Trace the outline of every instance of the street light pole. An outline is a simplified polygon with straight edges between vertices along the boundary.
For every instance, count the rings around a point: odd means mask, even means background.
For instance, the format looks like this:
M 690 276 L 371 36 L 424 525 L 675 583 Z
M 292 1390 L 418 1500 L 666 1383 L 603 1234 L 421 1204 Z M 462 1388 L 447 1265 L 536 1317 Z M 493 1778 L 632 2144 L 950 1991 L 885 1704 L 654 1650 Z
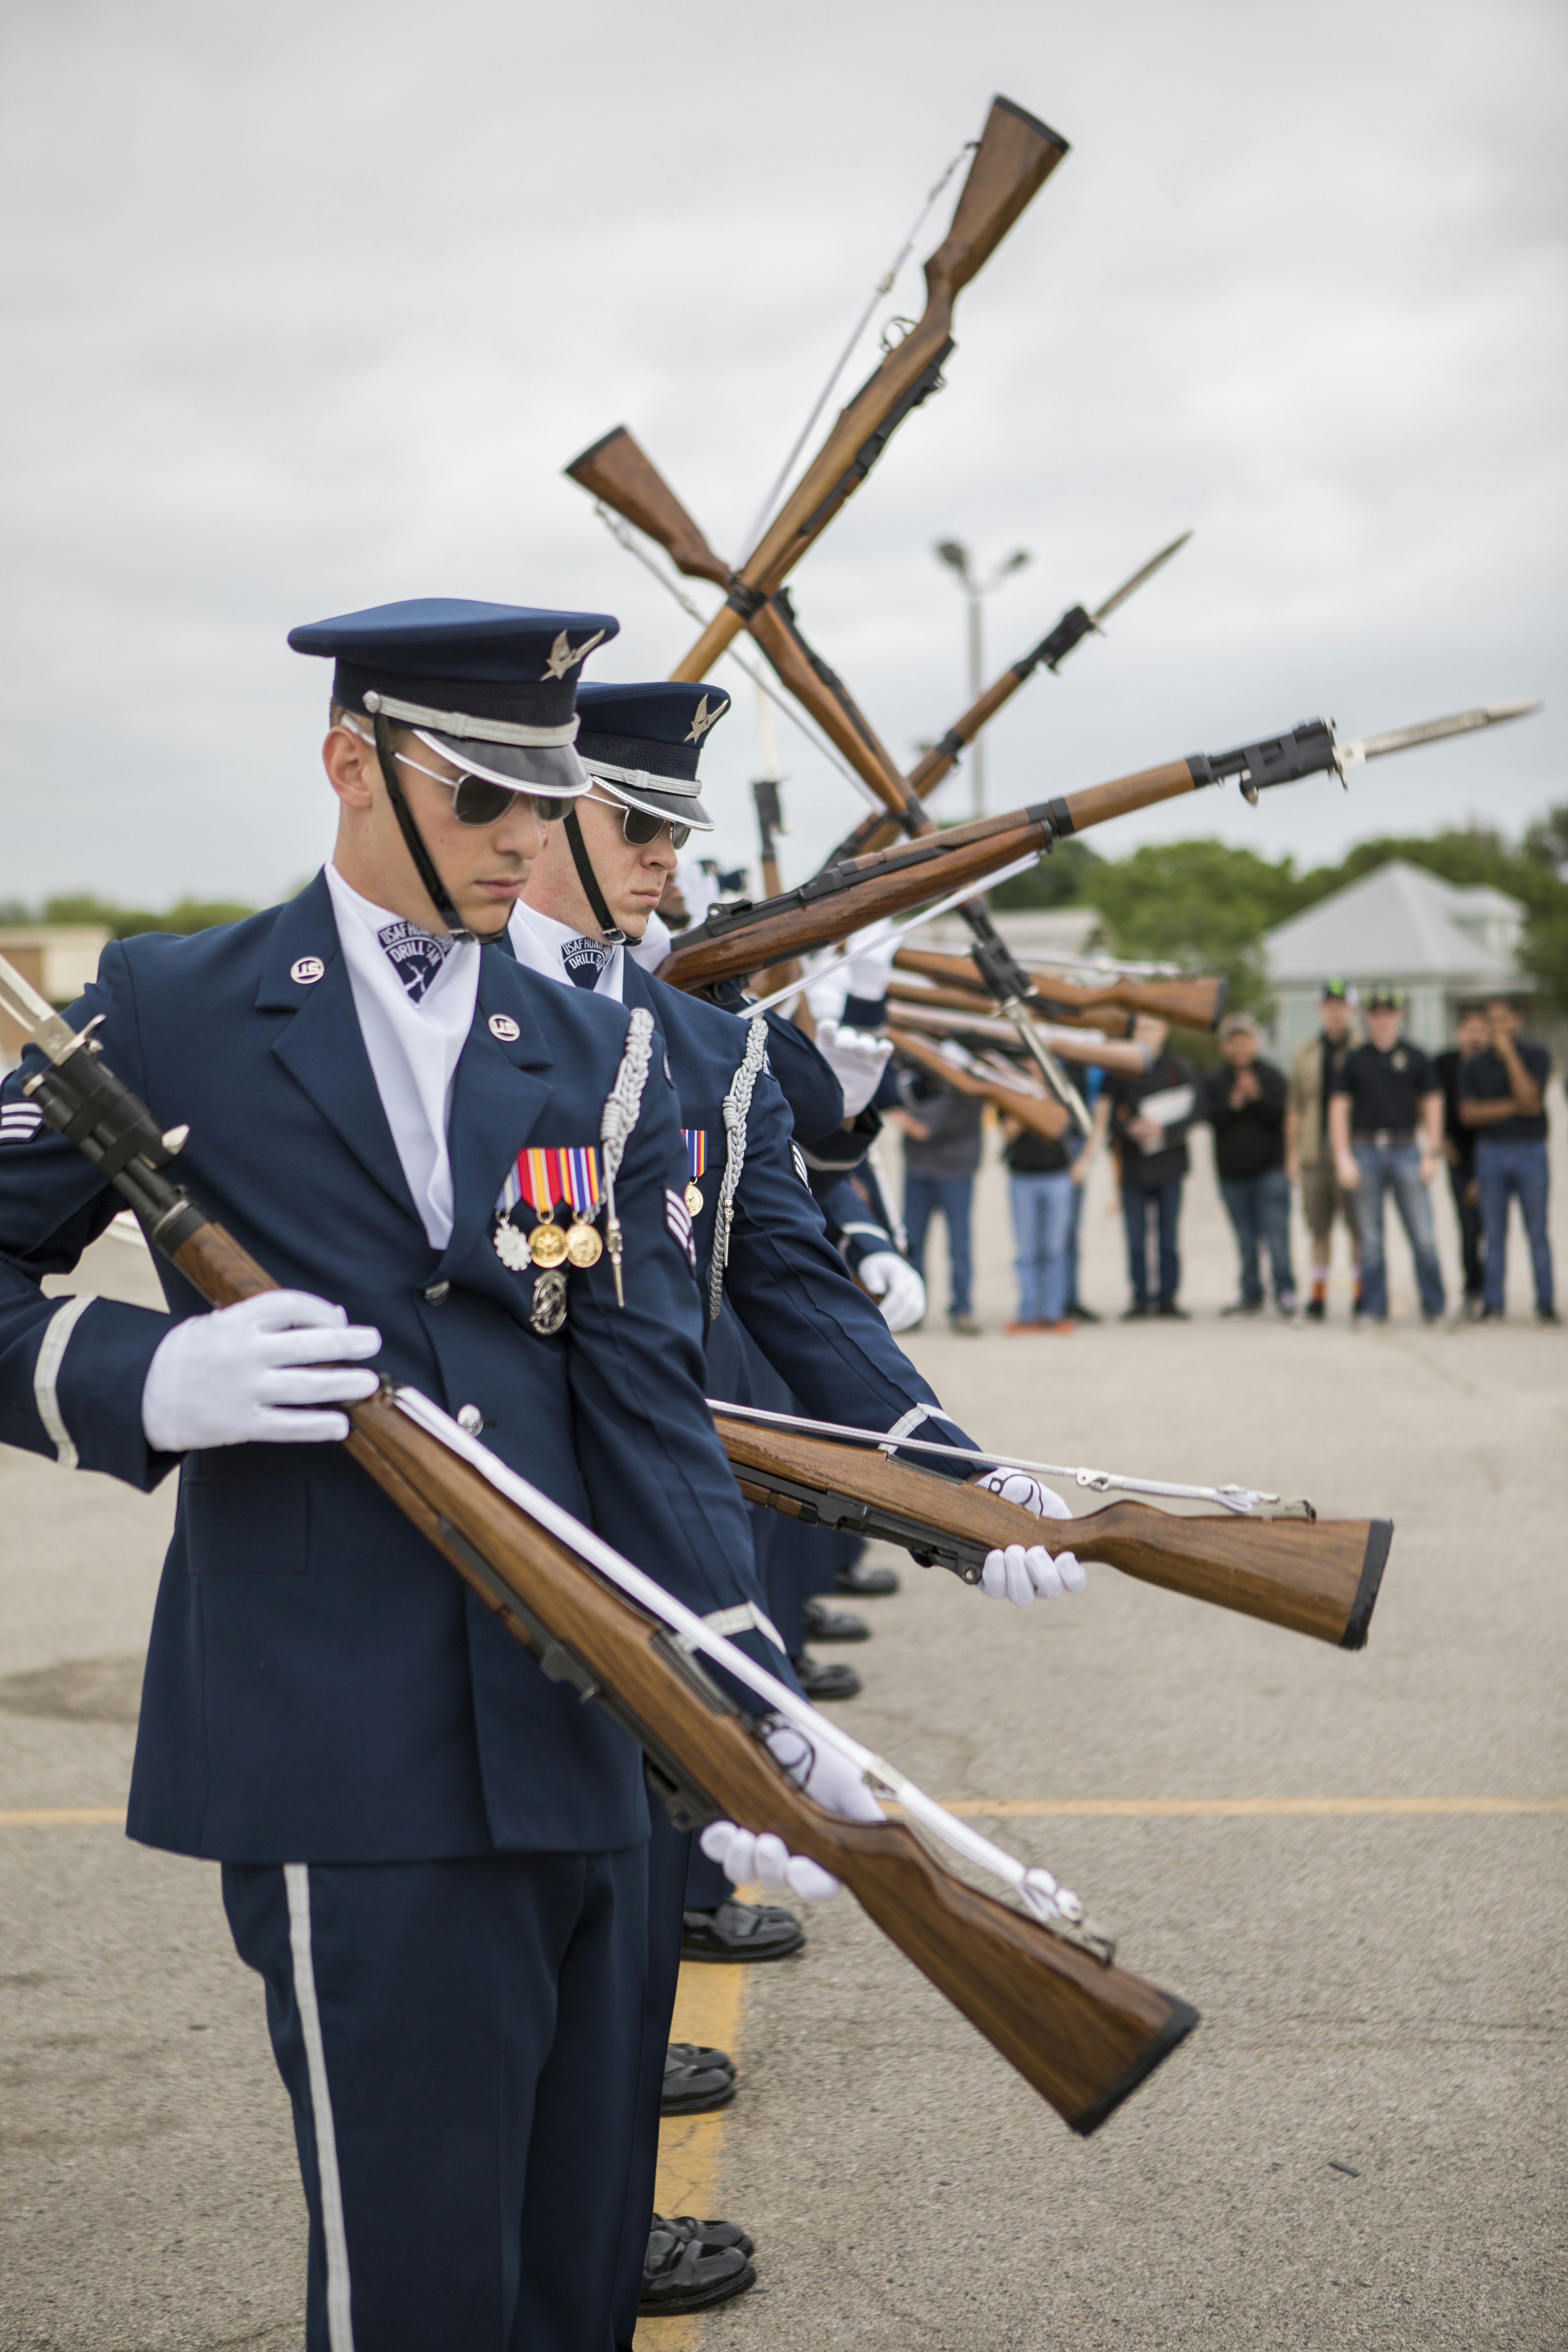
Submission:
M 949 540 L 937 543 L 934 551 L 940 561 L 955 573 L 966 596 L 970 702 L 977 701 L 984 687 L 984 600 L 1006 579 L 1031 561 L 1029 551 L 1018 547 L 982 582 L 973 572 L 970 551 L 963 542 Z M 979 737 L 970 745 L 972 814 L 977 819 L 984 814 L 985 800 L 984 737 Z

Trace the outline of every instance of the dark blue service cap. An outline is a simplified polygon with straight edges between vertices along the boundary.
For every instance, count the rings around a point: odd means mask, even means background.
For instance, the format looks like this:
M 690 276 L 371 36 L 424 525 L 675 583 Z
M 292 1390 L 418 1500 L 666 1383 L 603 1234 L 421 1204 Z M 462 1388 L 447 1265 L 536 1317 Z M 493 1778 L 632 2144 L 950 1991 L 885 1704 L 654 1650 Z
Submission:
M 579 735 L 576 748 L 587 769 L 616 799 L 700 829 L 711 829 L 712 823 L 699 799 L 698 764 L 710 729 L 730 709 L 730 695 L 711 684 L 668 681 L 584 684 L 578 696 Z
M 574 714 L 580 664 L 588 654 L 618 634 L 618 621 L 606 614 L 518 607 L 449 597 L 405 600 L 298 626 L 288 635 L 289 646 L 302 653 L 336 659 L 335 698 L 356 709 L 366 709 L 365 691 L 380 691 L 384 705 L 397 699 L 439 710 L 444 719 L 459 715 L 545 728 L 569 727 Z

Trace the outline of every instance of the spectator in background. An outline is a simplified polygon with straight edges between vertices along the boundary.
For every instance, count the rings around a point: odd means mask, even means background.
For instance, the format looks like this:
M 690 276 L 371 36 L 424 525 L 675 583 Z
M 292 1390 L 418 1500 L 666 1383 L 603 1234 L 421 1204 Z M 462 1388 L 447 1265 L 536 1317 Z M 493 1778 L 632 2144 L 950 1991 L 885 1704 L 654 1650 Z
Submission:
M 1139 1076 L 1114 1075 L 1108 1079 L 1103 1098 L 1109 1105 L 1109 1132 L 1120 1150 L 1122 1202 L 1132 1300 L 1123 1320 L 1153 1315 L 1186 1319 L 1175 1298 L 1180 1284 L 1178 1234 L 1183 1181 L 1190 1167 L 1185 1139 L 1195 1108 L 1194 1073 L 1184 1059 L 1168 1050 L 1168 1025 L 1150 1016 L 1139 1015 L 1133 1024 L 1133 1040 L 1150 1055 L 1149 1066 Z M 1152 1300 L 1149 1275 L 1150 1224 L 1158 1230 L 1158 1289 Z
M 924 1278 L 925 1243 L 931 1218 L 939 1209 L 946 1222 L 950 1261 L 949 1327 L 957 1333 L 973 1337 L 980 1328 L 972 1312 L 972 1205 L 974 1177 L 981 1160 L 983 1102 L 948 1089 L 922 1069 L 905 1068 L 899 1076 L 901 1105 L 887 1115 L 904 1133 L 905 1181 L 904 1214 L 910 1260 Z
M 1456 1028 L 1456 1044 L 1434 1057 L 1434 1066 L 1444 1093 L 1445 1154 L 1448 1164 L 1449 1181 L 1460 1231 L 1466 1315 L 1477 1320 L 1484 1309 L 1482 1224 L 1475 1168 L 1477 1129 L 1465 1123 L 1461 1118 L 1459 1074 L 1463 1063 L 1486 1050 L 1489 1034 L 1486 1013 L 1478 1006 L 1461 1012 Z
M 1299 1184 L 1311 1252 L 1310 1288 L 1304 1312 L 1308 1320 L 1324 1320 L 1335 1218 L 1343 1219 L 1352 1260 L 1352 1317 L 1360 1312 L 1359 1244 L 1352 1198 L 1340 1183 L 1328 1135 L 1329 1106 L 1334 1081 L 1355 1041 L 1352 1025 L 1353 993 L 1341 979 L 1330 979 L 1320 991 L 1321 1027 L 1318 1035 L 1303 1043 L 1291 1059 L 1284 1129 L 1285 1168 L 1289 1181 Z
M 1413 1253 L 1424 1318 L 1429 1324 L 1442 1318 L 1446 1297 L 1434 1242 L 1431 1204 L 1426 1189 L 1441 1162 L 1443 1097 L 1431 1062 L 1422 1050 L 1402 1039 L 1404 992 L 1380 988 L 1369 999 L 1366 1016 L 1369 1039 L 1348 1054 L 1334 1082 L 1330 1106 L 1330 1136 L 1340 1181 L 1354 1197 L 1360 1243 L 1361 1319 L 1382 1324 L 1389 1318 L 1384 1237 L 1384 1196 L 1391 1190 Z
M 1510 1192 L 1518 1197 L 1531 1253 L 1537 1320 L 1555 1325 L 1552 1261 L 1547 1230 L 1548 1171 L 1545 1089 L 1551 1065 L 1546 1050 L 1519 1037 L 1521 1016 L 1507 999 L 1495 999 L 1487 1004 L 1487 1048 L 1460 1066 L 1460 1119 L 1475 1134 L 1475 1168 L 1485 1240 L 1484 1319 L 1501 1319 L 1505 1310 L 1506 1248 Z
M 1081 1068 L 1077 1076 L 1080 1093 L 1093 1121 L 1088 1137 L 1080 1134 L 1075 1123 L 1062 1139 L 1070 1162 L 1071 1191 L 1067 1250 L 1067 1316 L 1076 1322 L 1096 1323 L 1100 1317 L 1082 1303 L 1079 1293 L 1079 1236 L 1087 1176 L 1099 1141 L 1103 1139 L 1104 1129 L 1100 1118 L 1105 1073 L 1099 1066 Z
M 1225 1316 L 1255 1315 L 1265 1304 L 1259 1265 L 1260 1242 L 1268 1251 L 1275 1304 L 1281 1314 L 1294 1314 L 1296 1302 L 1289 1251 L 1290 1183 L 1284 1168 L 1287 1082 L 1283 1073 L 1258 1055 L 1258 1030 L 1251 1015 L 1241 1011 L 1226 1016 L 1218 1029 L 1223 1063 L 1206 1076 L 1199 1093 L 1196 1115 L 1212 1125 L 1219 1187 L 1233 1226 L 1240 1258 L 1240 1294 Z
M 1004 1328 L 1008 1334 L 1040 1331 L 1070 1336 L 1076 1326 L 1068 1314 L 1068 1244 L 1075 1192 L 1066 1137 L 1050 1141 L 1011 1117 L 1004 1118 L 1005 1158 L 1008 1168 L 1018 1296 L 1016 1319 Z

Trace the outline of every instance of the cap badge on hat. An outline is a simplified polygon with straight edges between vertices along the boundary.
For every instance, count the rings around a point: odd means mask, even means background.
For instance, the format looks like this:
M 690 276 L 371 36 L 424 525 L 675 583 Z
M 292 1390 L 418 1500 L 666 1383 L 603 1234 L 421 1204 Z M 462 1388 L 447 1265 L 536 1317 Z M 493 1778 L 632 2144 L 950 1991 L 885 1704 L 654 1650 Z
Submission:
M 571 646 L 568 633 L 563 629 L 555 638 L 547 658 L 545 670 L 542 674 L 542 678 L 563 679 L 568 672 L 581 662 L 606 635 L 603 629 L 589 637 L 574 649 Z
M 707 730 L 722 716 L 729 707 L 728 698 L 721 699 L 716 708 L 710 711 L 708 698 L 704 693 L 694 713 L 690 730 L 684 740 L 693 743 L 699 742 Z

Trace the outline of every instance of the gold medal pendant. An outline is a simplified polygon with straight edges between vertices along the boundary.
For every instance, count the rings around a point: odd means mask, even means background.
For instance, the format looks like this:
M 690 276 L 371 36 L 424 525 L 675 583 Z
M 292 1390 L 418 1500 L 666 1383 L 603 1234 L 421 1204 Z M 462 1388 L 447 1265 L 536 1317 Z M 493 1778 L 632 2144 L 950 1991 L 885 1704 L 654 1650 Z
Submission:
M 595 1265 L 603 1254 L 603 1242 L 593 1223 L 584 1218 L 574 1222 L 565 1234 L 565 1255 L 571 1265 L 577 1269 L 585 1269 Z
M 688 1182 L 685 1188 L 684 1197 L 688 1211 L 694 1217 L 700 1214 L 704 1206 L 703 1195 L 698 1184 L 693 1181 Z
M 531 1230 L 527 1238 L 529 1256 L 535 1266 L 545 1268 L 558 1267 L 566 1260 L 569 1251 L 567 1235 L 562 1227 L 552 1222 L 542 1222 Z

